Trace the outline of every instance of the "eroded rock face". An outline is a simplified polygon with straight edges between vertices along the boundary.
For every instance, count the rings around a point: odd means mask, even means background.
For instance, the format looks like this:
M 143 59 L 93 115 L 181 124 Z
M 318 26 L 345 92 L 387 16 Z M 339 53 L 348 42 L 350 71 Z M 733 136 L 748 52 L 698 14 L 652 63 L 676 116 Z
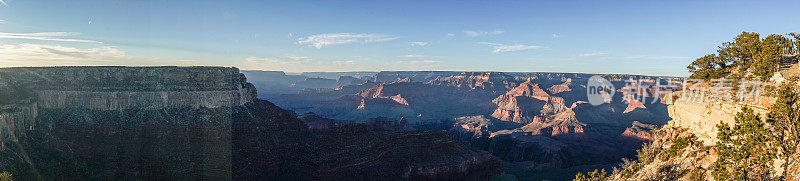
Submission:
M 672 119 L 669 123 L 672 126 L 685 128 L 697 136 L 700 141 L 709 146 L 714 145 L 717 141 L 716 137 L 718 131 L 716 126 L 721 122 L 730 125 L 734 125 L 734 117 L 741 109 L 743 105 L 726 103 L 718 103 L 716 104 L 693 101 L 685 97 L 681 97 L 671 103 L 668 108 L 669 114 Z M 769 111 L 765 109 L 751 106 L 756 114 L 764 115 Z M 709 120 L 716 120 L 714 121 L 707 121 Z

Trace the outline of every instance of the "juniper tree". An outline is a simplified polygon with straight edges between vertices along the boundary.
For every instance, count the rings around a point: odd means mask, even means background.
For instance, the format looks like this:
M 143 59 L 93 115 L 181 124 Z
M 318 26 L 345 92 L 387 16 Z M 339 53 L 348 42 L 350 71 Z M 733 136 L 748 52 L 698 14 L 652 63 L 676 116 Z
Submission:
M 760 43 L 759 52 L 753 60 L 750 67 L 755 75 L 763 80 L 766 80 L 773 76 L 774 72 L 779 65 L 783 54 L 787 54 L 790 52 L 792 45 L 790 39 L 787 38 L 781 35 L 772 34 L 763 39 L 764 40 Z
M 782 166 L 784 171 L 783 175 L 785 175 L 791 155 L 795 153 L 798 147 L 798 139 L 800 139 L 800 97 L 794 87 L 789 84 L 783 84 L 778 91 L 778 97 L 767 116 L 767 121 L 771 126 L 773 139 L 776 143 L 776 146 L 780 149 L 777 156 L 787 161 Z
M 693 62 L 687 68 L 692 73 L 691 78 L 696 79 L 710 79 L 721 78 L 727 75 L 729 71 L 727 71 L 728 66 L 726 62 L 719 57 L 714 54 L 710 54 L 700 58 Z
M 765 129 L 760 115 L 754 113 L 752 109 L 745 107 L 734 116 L 735 124 L 732 128 L 722 122 L 718 126 L 719 131 L 717 136 L 718 140 L 715 147 L 719 156 L 717 160 L 714 164 L 714 177 L 719 180 L 772 180 L 772 168 L 771 164 L 775 157 L 775 149 L 770 146 L 770 135 L 769 130 Z
M 749 71 L 754 76 L 762 80 L 766 80 L 773 76 L 774 72 L 779 65 L 783 55 L 792 53 L 799 42 L 790 39 L 781 35 L 771 34 L 761 40 L 759 33 L 747 32 L 743 32 L 730 42 L 726 42 L 719 46 L 716 54 L 710 54 L 697 59 L 692 64 L 686 67 L 692 73 L 691 78 L 705 79 L 720 78 L 731 76 L 740 77 L 747 76 Z M 796 39 L 800 39 L 800 34 L 790 33 Z

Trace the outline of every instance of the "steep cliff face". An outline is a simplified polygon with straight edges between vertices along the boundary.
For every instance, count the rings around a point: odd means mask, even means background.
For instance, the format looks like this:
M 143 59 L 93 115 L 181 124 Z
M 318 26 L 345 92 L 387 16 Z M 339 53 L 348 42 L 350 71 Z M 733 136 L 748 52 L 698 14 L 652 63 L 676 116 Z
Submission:
M 232 175 L 231 132 L 235 115 L 244 113 L 245 107 L 255 102 L 256 91 L 235 68 L 199 67 L 47 67 L 43 68 L 12 68 L 0 69 L 2 80 L 26 91 L 28 96 L 6 105 L 0 116 L 2 131 L 1 142 L 7 147 L 4 152 L 8 159 L 18 161 L 2 163 L 1 167 L 24 179 L 51 179 L 55 178 L 100 179 L 128 178 L 161 179 L 189 178 L 196 179 L 230 179 Z
M 706 145 L 712 145 L 716 143 L 716 138 L 718 130 L 716 126 L 720 123 L 724 123 L 732 126 L 734 122 L 734 115 L 739 112 L 744 105 L 725 102 L 712 103 L 708 102 L 702 102 L 698 100 L 683 96 L 682 98 L 680 91 L 673 94 L 678 98 L 670 102 L 668 108 L 669 114 L 672 119 L 669 123 L 670 126 L 685 128 L 690 132 L 694 134 Z M 761 106 L 749 105 L 750 108 L 753 108 L 755 113 L 765 115 L 769 110 Z M 769 98 L 764 97 L 761 102 L 764 104 L 771 104 Z M 672 95 L 667 95 L 667 97 L 672 97 Z M 755 102 L 753 104 L 760 104 Z
M 36 123 L 35 119 L 38 115 L 37 103 L 24 102 L 16 105 L 4 105 L 0 110 L 0 150 L 4 150 L 7 144 L 19 141 L 18 137 L 25 137 L 26 130 L 31 130 L 35 129 Z

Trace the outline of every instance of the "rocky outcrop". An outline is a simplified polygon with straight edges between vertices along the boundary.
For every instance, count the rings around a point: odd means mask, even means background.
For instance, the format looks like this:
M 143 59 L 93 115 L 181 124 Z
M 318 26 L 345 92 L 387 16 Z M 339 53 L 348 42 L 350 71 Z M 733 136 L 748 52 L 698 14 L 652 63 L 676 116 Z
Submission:
M 564 92 L 572 91 L 573 90 L 569 87 L 572 85 L 572 79 L 568 78 L 567 77 L 563 84 L 554 85 L 550 87 L 547 89 L 550 94 L 558 94 Z
M 638 141 L 653 141 L 655 137 L 654 138 L 653 131 L 657 130 L 657 126 L 641 123 L 637 121 L 634 121 L 631 127 L 625 129 L 625 131 L 620 135 L 623 137 L 629 138 Z
M 504 121 L 509 121 L 526 124 L 532 122 L 543 121 L 540 115 L 543 116 L 555 114 L 564 110 L 564 100 L 559 97 L 552 97 L 543 90 L 539 88 L 539 84 L 532 84 L 530 80 L 523 83 L 499 97 L 495 98 L 492 102 L 498 105 L 498 107 L 492 115 L 494 117 Z
M 670 126 L 685 128 L 697 136 L 700 141 L 706 145 L 714 145 L 717 141 L 716 137 L 718 131 L 716 126 L 720 123 L 724 123 L 733 126 L 735 114 L 739 112 L 744 105 L 723 102 L 713 103 L 696 101 L 687 97 L 680 97 L 681 92 L 677 92 L 679 98 L 672 102 L 668 107 L 669 114 L 672 119 L 669 123 Z M 758 106 L 749 106 L 758 114 L 765 115 L 768 111 L 767 109 L 756 107 Z

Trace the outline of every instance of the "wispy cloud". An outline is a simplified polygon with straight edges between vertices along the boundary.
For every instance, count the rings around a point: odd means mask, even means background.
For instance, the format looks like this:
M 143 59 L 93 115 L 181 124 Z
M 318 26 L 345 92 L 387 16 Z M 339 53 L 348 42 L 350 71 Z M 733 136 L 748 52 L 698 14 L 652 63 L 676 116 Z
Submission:
M 299 38 L 298 43 L 301 44 L 305 44 L 316 47 L 318 49 L 326 46 L 333 45 L 347 44 L 352 43 L 361 42 L 366 43 L 388 41 L 400 38 L 395 36 L 390 35 L 378 34 L 368 34 L 346 33 L 331 33 L 329 34 L 320 34 Z
M 552 36 L 553 39 L 556 39 L 561 37 L 562 36 L 555 33 L 553 33 Z
M 485 42 L 481 43 L 484 44 L 492 46 L 493 50 L 492 52 L 495 53 L 507 52 L 516 51 L 528 50 L 544 48 L 545 47 L 539 46 L 529 45 L 517 44 L 513 45 L 509 45 L 497 43 L 492 43 Z
M 409 54 L 407 55 L 402 56 L 400 57 L 409 58 L 428 58 L 432 56 L 424 55 L 413 54 Z
M 653 55 L 627 55 L 625 56 L 607 57 L 603 57 L 600 59 L 690 59 L 690 57 L 680 56 L 673 56 Z
M 66 37 L 78 35 L 81 33 L 73 32 L 51 32 L 29 33 L 8 33 L 0 32 L 0 39 L 22 39 L 37 40 L 50 41 L 73 42 L 96 43 L 102 43 L 102 42 L 91 40 L 65 38 Z
M 396 68 L 408 68 L 413 69 L 426 68 L 430 68 L 441 67 L 445 65 L 441 65 L 442 61 L 430 60 L 413 60 L 409 61 L 397 61 L 396 63 L 399 67 Z
M 264 70 L 279 70 L 291 72 L 318 71 L 352 71 L 362 69 L 357 65 L 356 61 L 350 60 L 315 60 L 310 57 L 289 56 L 287 57 L 249 57 L 245 59 L 244 64 L 239 65 L 237 66 L 245 69 Z
M 415 42 L 411 42 L 409 43 L 413 46 L 416 46 L 423 47 L 429 44 L 428 42 L 416 41 Z
M 292 56 L 288 56 L 290 57 L 286 57 L 293 60 L 309 60 L 312 58 L 310 57 L 306 57 Z
M 604 52 L 591 52 L 593 53 L 588 53 L 580 54 L 577 56 L 586 57 L 595 56 L 608 55 L 608 53 Z
M 0 53 L 3 57 L 0 61 L 0 66 L 45 66 L 68 65 L 122 65 L 127 61 L 126 52 L 115 48 L 106 46 L 90 48 L 82 48 L 59 46 L 35 44 L 25 44 L 11 45 L 5 44 L 0 47 Z
M 6 20 L 4 20 L 0 19 L 0 24 L 5 24 L 6 22 Z
M 262 63 L 278 65 L 297 64 L 307 63 L 312 61 L 311 59 L 303 57 L 304 58 L 290 57 L 249 57 L 245 59 L 246 62 L 255 63 Z
M 478 31 L 468 30 L 464 30 L 465 35 L 469 37 L 475 37 L 485 35 L 498 35 L 504 33 L 504 31 L 503 30 L 485 31 Z

